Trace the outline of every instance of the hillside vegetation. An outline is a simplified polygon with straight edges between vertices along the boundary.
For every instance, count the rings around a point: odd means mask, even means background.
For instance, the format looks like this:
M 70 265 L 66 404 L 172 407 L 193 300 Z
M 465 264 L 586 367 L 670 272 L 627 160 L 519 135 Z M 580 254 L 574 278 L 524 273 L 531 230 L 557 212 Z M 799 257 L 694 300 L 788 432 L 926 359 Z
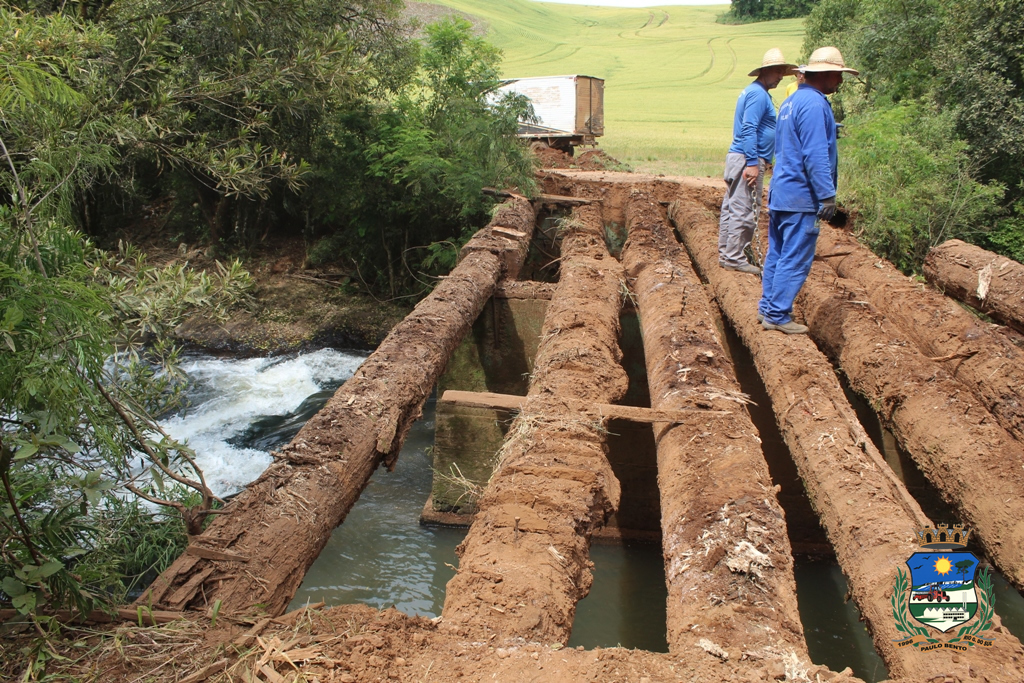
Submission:
M 543 76 L 578 73 L 606 78 L 606 134 L 599 144 L 612 155 L 639 170 L 692 175 L 719 175 L 730 139 L 735 100 L 740 90 L 752 80 L 746 74 L 760 63 L 765 50 L 778 46 L 791 61 L 797 60 L 804 37 L 803 18 L 739 25 L 726 25 L 715 23 L 727 6 L 674 6 L 633 9 L 539 3 L 531 0 L 437 0 L 442 4 L 482 18 L 490 27 L 486 38 L 505 53 L 501 69 L 505 77 Z M 787 81 L 772 93 L 778 104 Z

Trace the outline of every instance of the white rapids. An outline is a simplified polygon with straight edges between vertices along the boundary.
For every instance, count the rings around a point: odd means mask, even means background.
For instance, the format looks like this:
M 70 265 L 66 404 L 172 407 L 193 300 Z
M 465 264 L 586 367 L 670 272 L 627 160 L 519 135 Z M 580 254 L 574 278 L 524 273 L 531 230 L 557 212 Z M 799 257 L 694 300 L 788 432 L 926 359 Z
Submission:
M 257 420 L 271 416 L 285 416 L 293 412 L 310 396 L 327 388 L 338 386 L 352 375 L 366 356 L 357 352 L 323 349 L 311 353 L 288 357 L 237 359 L 209 357 L 192 357 L 180 365 L 192 383 L 188 392 L 190 404 L 184 411 L 161 421 L 161 425 L 171 437 L 186 443 L 195 451 L 198 463 L 214 493 L 221 496 L 235 493 L 259 476 L 273 460 L 267 451 L 233 445 L 231 439 L 243 433 Z

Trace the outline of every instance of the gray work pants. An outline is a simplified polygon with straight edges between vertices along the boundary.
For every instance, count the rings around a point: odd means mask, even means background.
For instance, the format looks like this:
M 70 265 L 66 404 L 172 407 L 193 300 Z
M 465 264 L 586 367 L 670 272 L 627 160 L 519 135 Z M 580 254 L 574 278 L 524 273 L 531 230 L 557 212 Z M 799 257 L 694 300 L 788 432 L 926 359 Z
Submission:
M 719 261 L 722 266 L 738 266 L 748 263 L 743 250 L 750 244 L 755 227 L 755 205 L 761 202 L 766 165 L 764 160 L 759 160 L 759 174 L 753 190 L 741 176 L 746 165 L 745 155 L 738 153 L 728 153 L 726 160 L 724 178 L 727 186 L 720 213 L 719 246 Z

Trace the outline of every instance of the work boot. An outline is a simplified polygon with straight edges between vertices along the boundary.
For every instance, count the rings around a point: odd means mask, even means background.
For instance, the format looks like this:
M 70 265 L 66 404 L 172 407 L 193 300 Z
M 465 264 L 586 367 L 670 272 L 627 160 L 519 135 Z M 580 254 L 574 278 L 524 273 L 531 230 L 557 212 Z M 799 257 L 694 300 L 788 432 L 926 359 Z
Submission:
M 727 270 L 742 272 L 757 275 L 761 275 L 761 269 L 748 263 L 736 266 L 730 265 L 722 265 L 722 267 Z
M 766 330 L 776 330 L 781 331 L 787 334 L 806 334 L 810 330 L 807 326 L 797 323 L 792 320 L 783 324 L 775 324 L 771 323 L 766 320 L 762 320 L 762 327 Z
M 756 317 L 758 323 L 763 323 L 764 319 L 764 315 L 760 312 L 758 312 Z

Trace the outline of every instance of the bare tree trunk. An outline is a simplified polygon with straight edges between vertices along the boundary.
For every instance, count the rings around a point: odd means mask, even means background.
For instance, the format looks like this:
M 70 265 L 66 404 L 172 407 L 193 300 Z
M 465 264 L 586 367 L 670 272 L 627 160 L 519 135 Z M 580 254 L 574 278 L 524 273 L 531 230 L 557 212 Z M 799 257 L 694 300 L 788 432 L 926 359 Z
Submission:
M 785 521 L 760 445 L 761 441 L 747 411 L 734 368 L 717 335 L 704 288 L 662 216 L 661 207 L 647 194 L 635 193 L 625 207 L 629 236 L 622 253 L 626 272 L 634 281 L 641 322 L 652 408 L 660 410 L 713 409 L 726 414 L 702 416 L 697 411 L 685 424 L 656 426 L 662 534 L 668 590 L 668 643 L 673 654 L 694 653 L 707 634 L 737 662 L 744 661 L 754 672 L 787 658 L 801 662 L 800 668 L 811 667 L 798 610 L 792 557 Z M 771 679 L 766 669 L 761 680 Z
M 929 282 L 944 292 L 1020 332 L 1024 332 L 1024 266 L 1020 263 L 958 240 L 950 240 L 930 249 L 924 264 L 923 271 Z

